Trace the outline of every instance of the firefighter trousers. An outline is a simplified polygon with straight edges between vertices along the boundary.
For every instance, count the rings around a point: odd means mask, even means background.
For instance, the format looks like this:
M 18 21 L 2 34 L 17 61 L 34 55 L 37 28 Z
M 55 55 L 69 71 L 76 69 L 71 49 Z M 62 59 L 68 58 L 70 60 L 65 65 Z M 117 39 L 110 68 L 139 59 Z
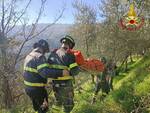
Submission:
M 62 105 L 64 109 L 64 112 L 66 113 L 70 113 L 72 110 L 74 106 L 73 96 L 74 98 L 73 85 L 72 80 L 65 80 L 63 81 L 53 81 L 53 89 L 56 100 L 57 105 L 60 105 L 58 106 Z
M 29 96 L 32 102 L 34 110 L 37 111 L 39 112 L 37 113 L 46 113 L 48 109 L 48 107 L 43 109 L 42 107 L 44 100 L 45 99 L 48 103 L 48 96 L 47 92 L 45 88 L 26 88 L 25 90 L 27 95 Z

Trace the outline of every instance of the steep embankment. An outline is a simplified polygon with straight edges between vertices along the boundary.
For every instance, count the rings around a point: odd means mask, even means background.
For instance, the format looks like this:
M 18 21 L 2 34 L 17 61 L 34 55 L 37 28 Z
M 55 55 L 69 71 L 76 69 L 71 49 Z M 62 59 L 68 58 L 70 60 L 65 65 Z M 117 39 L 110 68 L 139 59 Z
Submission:
M 149 68 L 150 64 L 150 57 L 146 56 L 143 58 L 141 58 L 137 60 L 133 63 L 130 63 L 129 67 L 129 71 L 125 73 L 120 73 L 120 75 L 115 78 L 114 83 L 114 91 L 110 92 L 110 93 L 102 102 L 101 98 L 101 94 L 100 92 L 97 98 L 97 102 L 94 105 L 90 104 L 92 99 L 93 89 L 94 86 L 90 83 L 92 82 L 87 82 L 81 87 L 85 90 L 82 90 L 82 93 L 78 94 L 75 95 L 75 98 L 76 102 L 75 107 L 73 111 L 73 113 L 132 113 L 149 113 L 150 111 L 150 72 Z
M 128 72 L 123 73 L 121 71 L 119 75 L 115 77 L 114 82 L 114 91 L 111 91 L 109 95 L 104 99 L 102 99 L 101 93 L 100 91 L 97 97 L 97 101 L 95 104 L 91 104 L 92 99 L 94 90 L 94 85 L 91 81 L 91 76 L 87 73 L 80 73 L 80 75 L 76 77 L 75 96 L 75 106 L 72 112 L 73 113 L 149 113 L 150 111 L 150 61 L 150 57 L 148 56 L 143 57 L 145 58 L 140 58 L 133 63 L 129 63 Z M 0 113 L 34 113 L 30 100 L 26 100 L 25 103 L 22 103 L 13 109 L 9 111 L 4 110 L 0 110 Z M 63 113 L 61 107 L 57 107 L 54 105 L 53 94 L 54 93 L 49 93 L 49 98 L 50 102 L 49 106 L 50 108 L 48 113 Z

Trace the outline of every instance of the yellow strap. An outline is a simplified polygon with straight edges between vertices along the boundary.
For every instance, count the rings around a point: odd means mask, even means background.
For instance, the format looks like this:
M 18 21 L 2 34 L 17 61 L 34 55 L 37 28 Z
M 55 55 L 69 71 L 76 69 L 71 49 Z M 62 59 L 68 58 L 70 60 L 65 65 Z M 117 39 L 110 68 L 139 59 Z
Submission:
M 75 67 L 79 65 L 77 63 L 73 63 L 69 65 L 69 67 L 70 69 Z
M 59 77 L 56 79 L 51 79 L 54 80 L 68 80 L 73 79 L 73 77 L 69 75 L 68 77 L 68 75 L 63 77 Z
M 47 84 L 41 83 L 33 83 L 25 81 L 24 80 L 24 84 L 28 86 L 39 87 L 43 87 L 47 86 Z
M 38 66 L 37 65 L 37 70 L 39 70 L 46 67 L 49 67 L 49 64 L 45 63 L 43 64 L 42 64 Z
M 51 64 L 53 65 L 49 65 L 49 68 L 62 69 L 64 70 L 65 68 L 67 71 L 68 67 L 67 66 L 59 65 Z
M 27 71 L 31 72 L 38 73 L 38 71 L 36 69 L 28 67 L 24 67 L 24 70 Z

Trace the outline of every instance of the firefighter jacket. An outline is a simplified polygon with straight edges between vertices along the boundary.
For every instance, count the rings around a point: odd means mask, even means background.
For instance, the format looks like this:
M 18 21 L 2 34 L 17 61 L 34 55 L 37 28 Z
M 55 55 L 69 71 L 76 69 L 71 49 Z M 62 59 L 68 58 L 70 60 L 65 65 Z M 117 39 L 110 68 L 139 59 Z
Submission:
M 47 82 L 47 78 L 54 78 L 56 79 L 57 77 L 61 77 L 63 72 L 59 69 L 49 68 L 50 66 L 50 64 L 48 64 L 45 57 L 40 51 L 37 47 L 36 49 L 33 50 L 30 54 L 26 56 L 24 63 L 24 71 L 23 75 L 24 79 L 24 83 L 26 86 L 33 87 L 45 87 Z
M 70 50 L 66 51 L 62 48 L 60 48 L 60 49 L 52 51 L 50 55 L 49 54 L 48 63 L 50 63 L 52 67 L 50 68 L 59 69 L 65 69 L 69 70 L 70 74 L 70 76 L 59 77 L 56 79 L 52 79 L 55 80 L 66 80 L 73 79 L 73 76 L 77 75 L 79 73 L 79 69 L 77 63 L 75 62 L 75 58 L 74 54 L 73 54 L 69 51 Z

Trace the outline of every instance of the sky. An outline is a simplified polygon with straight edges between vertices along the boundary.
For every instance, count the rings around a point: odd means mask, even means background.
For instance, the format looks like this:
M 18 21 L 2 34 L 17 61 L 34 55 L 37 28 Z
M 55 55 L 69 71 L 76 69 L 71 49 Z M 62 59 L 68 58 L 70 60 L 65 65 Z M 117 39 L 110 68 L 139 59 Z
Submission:
M 60 12 L 62 9 L 64 5 L 64 3 L 66 7 L 62 17 L 57 23 L 67 24 L 71 24 L 74 23 L 74 16 L 73 16 L 75 12 L 74 8 L 72 6 L 73 1 L 76 1 L 74 0 L 47 0 L 45 6 L 44 12 L 42 16 L 42 17 L 39 22 L 42 23 L 52 23 L 56 17 L 60 14 Z M 29 19 L 29 23 L 33 23 L 32 22 L 37 15 L 38 14 L 38 10 L 40 6 L 41 2 L 41 0 L 32 0 L 32 1 L 28 10 L 28 14 L 27 15 Z M 98 9 L 98 4 L 100 0 L 82 0 L 82 1 L 95 8 L 96 9 Z M 26 3 L 20 3 L 19 7 L 23 7 Z

